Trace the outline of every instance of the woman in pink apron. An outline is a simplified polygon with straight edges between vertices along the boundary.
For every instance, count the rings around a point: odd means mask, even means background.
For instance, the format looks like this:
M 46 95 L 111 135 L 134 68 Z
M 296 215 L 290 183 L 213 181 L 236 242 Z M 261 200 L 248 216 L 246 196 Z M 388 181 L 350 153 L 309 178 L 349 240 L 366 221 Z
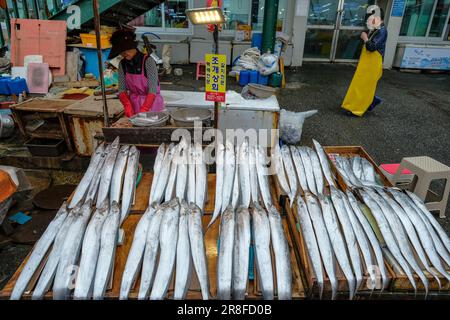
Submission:
M 119 79 L 119 98 L 124 107 L 125 114 L 128 118 L 138 113 L 151 111 L 156 112 L 164 110 L 164 102 L 160 93 L 160 89 L 156 64 L 154 60 L 138 50 L 134 32 L 126 30 L 119 30 L 114 33 L 111 38 L 112 47 L 108 59 L 112 59 L 120 54 L 123 58 L 119 65 L 118 77 Z

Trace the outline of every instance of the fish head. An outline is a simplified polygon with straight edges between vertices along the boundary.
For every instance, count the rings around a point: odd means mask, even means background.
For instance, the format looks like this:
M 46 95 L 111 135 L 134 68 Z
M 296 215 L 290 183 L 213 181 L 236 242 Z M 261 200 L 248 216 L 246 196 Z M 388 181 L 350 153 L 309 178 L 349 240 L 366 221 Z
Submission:
M 227 221 L 231 219 L 234 219 L 234 209 L 232 205 L 230 205 L 232 204 L 228 205 L 225 211 L 223 212 L 222 217 L 222 221 Z
M 70 216 L 74 216 L 78 215 L 78 214 L 80 211 L 83 204 L 82 201 L 79 201 L 76 206 L 71 209 L 70 208 L 69 214 Z
M 297 198 L 297 204 L 298 208 L 305 206 L 306 206 L 306 204 L 302 196 L 299 195 Z
M 168 207 L 173 208 L 179 207 L 180 206 L 179 199 L 180 198 L 176 197 L 174 198 L 167 203 Z
M 128 154 L 128 153 L 130 149 L 130 145 L 125 145 L 121 146 L 119 153 L 124 154 L 122 155 L 127 154 Z
M 89 207 L 89 209 L 92 205 L 92 199 L 87 199 L 89 200 L 86 200 L 82 206 L 82 210 L 85 210 L 86 207 Z
M 165 143 L 162 143 L 158 148 L 157 153 L 160 154 L 164 154 L 165 152 L 166 147 Z
M 109 211 L 109 197 L 106 197 L 104 201 L 99 205 L 99 208 L 106 210 L 104 211 Z
M 68 211 L 68 205 L 67 201 L 64 201 L 57 213 L 56 215 L 59 216 L 67 213 Z
M 112 149 L 117 149 L 119 146 L 120 139 L 118 135 L 113 142 L 112 142 L 110 146 L 111 146 Z
M 248 213 L 249 211 L 249 209 L 247 207 L 243 206 L 239 206 L 236 212 L 238 214 L 243 213 L 241 212 Z
M 190 213 L 190 211 L 188 203 L 183 199 L 182 199 L 180 203 L 180 215 L 185 215 Z
M 105 152 L 105 143 L 103 142 L 101 142 L 97 147 L 95 151 L 95 154 L 99 154 L 98 155 Z
M 119 214 L 120 216 L 120 212 L 121 210 L 119 204 L 117 201 L 113 201 L 113 203 L 112 203 L 110 212 L 112 212 L 114 214 Z
M 317 196 L 318 200 L 322 203 L 328 204 L 329 202 L 328 197 L 324 195 L 319 193 Z
M 189 213 L 192 214 L 201 214 L 201 209 L 193 202 L 191 202 L 188 207 L 189 209 Z
M 277 217 L 280 217 L 280 214 L 276 207 L 272 204 L 270 204 L 268 209 L 268 213 Z

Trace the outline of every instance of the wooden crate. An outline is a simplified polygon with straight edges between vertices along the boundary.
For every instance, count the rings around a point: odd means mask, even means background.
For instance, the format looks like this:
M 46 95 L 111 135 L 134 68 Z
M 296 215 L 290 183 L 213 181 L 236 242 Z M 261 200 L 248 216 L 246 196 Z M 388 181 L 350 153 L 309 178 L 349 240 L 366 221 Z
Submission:
M 283 226 L 285 235 L 287 240 L 290 252 L 292 277 L 292 299 L 294 300 L 305 299 L 305 292 L 301 276 L 301 271 L 300 264 L 295 253 L 295 247 L 293 239 L 289 233 L 289 229 L 288 222 L 286 216 L 283 216 L 282 221 Z M 255 272 L 254 289 L 254 295 L 257 297 L 262 298 L 262 293 L 259 281 L 259 276 L 256 270 L 256 262 L 254 268 Z M 274 292 L 275 296 L 277 295 L 275 263 L 275 258 L 272 247 L 271 251 L 272 259 L 272 263 L 274 279 Z
M 11 106 L 11 110 L 15 121 L 22 135 L 27 138 L 60 139 L 64 139 L 69 153 L 73 153 L 73 145 L 71 135 L 66 117 L 64 115 L 65 108 L 77 101 L 76 100 L 56 99 L 34 98 Z M 46 119 L 46 123 L 39 128 L 31 132 L 26 130 L 27 123 L 30 118 L 37 118 L 35 117 Z
M 329 154 L 338 154 L 345 157 L 355 156 L 357 155 L 368 160 L 374 167 L 375 171 L 381 179 L 385 187 L 393 187 L 392 183 L 389 181 L 369 154 L 362 146 L 328 146 L 323 148 Z M 388 258 L 387 263 L 394 276 L 391 282 L 390 290 L 394 292 L 414 292 L 413 287 L 404 273 L 394 266 L 394 265 Z M 429 291 L 439 291 L 438 283 L 434 277 L 424 269 L 423 271 L 429 282 Z M 332 169 L 336 176 L 340 187 L 344 191 L 348 188 L 343 179 L 341 174 L 338 171 L 334 163 L 332 163 Z M 442 276 L 439 277 L 442 286 L 440 291 L 450 291 L 450 283 Z M 424 287 L 418 276 L 414 275 L 419 293 L 424 291 Z M 447 269 L 450 273 L 450 268 L 448 265 Z M 355 194 L 358 198 L 360 197 L 356 194 Z M 358 199 L 362 202 L 362 199 Z M 444 260 L 443 262 L 445 266 Z
M 302 265 L 303 276 L 302 274 L 306 295 L 310 298 L 318 298 L 319 294 L 319 289 L 305 243 L 303 237 L 301 229 L 298 228 L 298 222 L 296 212 L 297 208 L 296 203 L 292 209 L 288 207 L 286 208 L 289 225 L 289 229 L 297 250 L 297 254 Z M 336 271 L 338 283 L 338 298 L 342 297 L 343 299 L 348 298 L 348 283 L 342 271 L 336 262 Z M 360 293 L 365 294 L 373 291 L 366 285 L 371 282 L 369 276 L 366 272 L 363 276 L 363 280 L 355 298 L 357 298 Z M 324 283 L 324 293 L 323 298 L 331 298 L 331 285 L 327 277 L 325 272 Z M 391 283 L 395 276 L 388 264 L 386 264 L 389 280 Z M 380 288 L 376 288 L 374 292 L 374 296 Z
M 132 209 L 132 214 L 129 215 L 122 226 L 125 235 L 123 244 L 117 247 L 114 266 L 114 270 L 111 289 L 106 292 L 106 299 L 119 299 L 121 280 L 130 248 L 133 240 L 135 229 L 142 215 L 148 205 L 149 193 L 153 175 L 150 173 L 145 173 L 137 189 L 136 196 L 136 202 Z M 205 234 L 204 239 L 207 256 L 210 290 L 211 297 L 215 297 L 217 292 L 217 271 L 218 243 L 220 219 L 218 219 Z M 300 299 L 305 296 L 300 276 L 299 264 L 296 260 L 293 243 L 288 232 L 287 222 L 284 216 L 283 222 L 288 242 L 291 249 L 291 255 L 293 270 L 293 299 Z M 204 232 L 209 223 L 214 209 L 215 181 L 215 174 L 208 174 L 208 193 L 203 220 L 203 224 Z M 4 299 L 9 298 L 16 282 L 29 257 L 28 254 L 13 276 L 6 285 L 0 292 L 0 299 Z M 201 293 L 196 276 L 193 276 L 190 288 L 187 295 L 187 299 L 202 299 Z M 262 295 L 256 287 L 256 281 L 249 280 L 247 291 L 248 294 L 247 299 L 262 299 Z M 140 282 L 139 276 L 129 295 L 130 299 L 137 299 Z M 35 282 L 30 285 L 30 290 L 25 293 L 23 299 L 30 299 Z M 168 290 L 168 298 L 173 298 L 173 281 Z M 52 293 L 48 292 L 45 298 L 52 299 Z
M 390 290 L 394 292 L 414 292 L 413 288 L 405 273 L 398 268 L 395 263 L 390 263 L 391 269 L 395 271 L 396 277 L 391 283 Z M 438 283 L 434 277 L 427 271 L 423 270 L 426 277 L 429 282 L 429 292 L 432 292 L 440 294 L 445 292 L 450 293 L 450 281 L 449 281 L 441 275 L 438 277 L 441 283 L 441 289 L 439 289 Z M 417 274 L 414 274 L 413 276 L 416 282 L 418 295 L 424 294 L 424 286 Z M 446 267 L 446 271 L 450 274 L 450 267 L 442 261 L 444 266 Z M 437 272 L 437 270 L 432 267 L 433 270 Z
M 328 155 L 333 154 L 338 154 L 345 157 L 359 156 L 368 160 L 373 166 L 376 172 L 379 176 L 383 183 L 387 187 L 392 187 L 391 183 L 386 177 L 383 173 L 370 155 L 366 151 L 362 146 L 327 146 L 323 148 Z M 333 161 L 331 161 L 331 168 L 337 179 L 337 181 L 342 190 L 346 191 L 348 187 L 344 181 L 342 176 L 337 169 Z

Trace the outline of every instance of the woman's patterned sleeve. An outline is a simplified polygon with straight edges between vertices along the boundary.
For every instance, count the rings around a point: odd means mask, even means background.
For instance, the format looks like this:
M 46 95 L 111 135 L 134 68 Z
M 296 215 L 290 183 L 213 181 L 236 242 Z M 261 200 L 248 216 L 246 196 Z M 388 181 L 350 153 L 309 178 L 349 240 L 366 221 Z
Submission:
M 151 93 L 156 95 L 157 91 L 158 81 L 158 73 L 156 63 L 153 58 L 149 57 L 148 57 L 146 61 L 146 66 L 145 64 L 148 84 L 148 93 Z
M 125 92 L 127 91 L 126 86 L 125 74 L 122 65 L 122 63 L 119 63 L 118 76 L 118 82 L 119 86 L 118 89 L 119 93 Z

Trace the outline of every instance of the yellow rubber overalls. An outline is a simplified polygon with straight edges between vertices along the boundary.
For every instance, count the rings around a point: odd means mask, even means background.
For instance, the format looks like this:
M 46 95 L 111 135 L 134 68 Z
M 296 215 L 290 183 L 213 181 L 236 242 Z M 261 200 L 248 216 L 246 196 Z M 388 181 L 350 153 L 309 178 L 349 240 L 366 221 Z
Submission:
M 369 52 L 364 44 L 356 70 L 346 95 L 342 104 L 342 107 L 357 116 L 363 116 L 373 101 L 378 82 L 382 75 L 382 55 L 377 51 Z M 375 31 L 370 38 L 372 38 L 376 33 Z

